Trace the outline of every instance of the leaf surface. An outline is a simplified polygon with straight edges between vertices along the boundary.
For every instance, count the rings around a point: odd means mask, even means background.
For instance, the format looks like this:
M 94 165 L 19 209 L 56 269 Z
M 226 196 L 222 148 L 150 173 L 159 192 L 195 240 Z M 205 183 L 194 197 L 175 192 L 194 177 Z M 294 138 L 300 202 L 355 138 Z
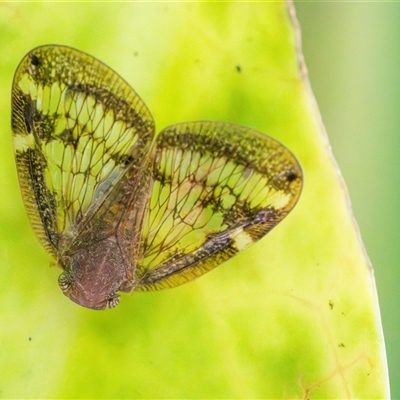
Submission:
M 67 3 L 2 3 L 0 9 L 3 41 L 1 96 L 1 175 L 3 190 L 0 224 L 1 340 L 3 350 L 0 355 L 1 397 L 128 398 L 381 398 L 389 396 L 383 338 L 373 274 L 350 209 L 346 190 L 330 151 L 328 141 L 296 51 L 297 37 L 286 3 L 228 3 L 76 3 L 73 8 Z M 108 312 L 96 312 L 77 307 L 61 294 L 57 284 L 58 268 L 47 268 L 51 260 L 41 247 L 29 225 L 20 197 L 11 141 L 9 93 L 13 75 L 19 61 L 33 47 L 47 42 L 72 46 L 92 54 L 120 73 L 143 99 L 156 120 L 157 130 L 178 122 L 207 119 L 237 123 L 266 133 L 283 143 L 299 159 L 304 175 L 303 193 L 293 212 L 274 230 L 252 247 L 200 279 L 176 289 L 125 296 L 120 307 Z

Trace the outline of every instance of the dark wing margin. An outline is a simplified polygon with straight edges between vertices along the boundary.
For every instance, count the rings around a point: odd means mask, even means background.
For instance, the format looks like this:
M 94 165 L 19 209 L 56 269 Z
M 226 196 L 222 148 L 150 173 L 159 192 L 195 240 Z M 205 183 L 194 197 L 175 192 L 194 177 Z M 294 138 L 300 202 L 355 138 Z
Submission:
M 12 125 L 15 154 L 22 195 L 32 226 L 42 244 L 51 254 L 56 255 L 61 237 L 75 237 L 85 224 L 104 202 L 108 194 L 124 174 L 129 166 L 141 164 L 148 156 L 154 136 L 154 123 L 150 112 L 132 88 L 114 71 L 96 59 L 80 51 L 64 46 L 49 45 L 35 48 L 25 56 L 18 67 L 14 77 L 12 92 Z
M 153 174 L 154 181 L 149 208 L 145 217 L 143 235 L 144 257 L 138 267 L 139 283 L 135 290 L 153 290 L 174 287 L 199 277 L 248 247 L 266 234 L 290 212 L 298 200 L 302 185 L 302 171 L 295 157 L 283 145 L 266 135 L 252 129 L 226 123 L 204 121 L 176 124 L 163 130 L 157 138 Z

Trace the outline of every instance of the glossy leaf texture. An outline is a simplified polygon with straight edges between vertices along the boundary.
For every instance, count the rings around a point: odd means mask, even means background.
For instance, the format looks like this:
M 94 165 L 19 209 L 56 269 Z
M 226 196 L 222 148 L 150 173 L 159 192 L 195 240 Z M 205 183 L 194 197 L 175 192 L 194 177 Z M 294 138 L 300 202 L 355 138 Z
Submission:
M 287 146 L 299 160 L 304 172 L 304 186 L 301 198 L 289 217 L 258 243 L 199 280 L 172 290 L 135 294 L 110 313 L 99 313 L 75 307 L 61 295 L 54 281 L 59 273 L 56 268 L 48 269 L 50 259 L 37 241 L 24 212 L 14 165 L 9 112 L 3 112 L 0 118 L 2 141 L 1 171 L 4 191 L 1 212 L 1 340 L 5 349 L 0 357 L 1 397 L 236 398 L 383 398 L 389 396 L 383 338 L 373 274 L 353 219 L 344 185 L 332 156 L 319 114 L 296 52 L 297 36 L 286 3 L 232 3 L 123 3 L 75 4 L 74 9 L 65 3 L 5 3 L 1 5 L 2 36 L 8 45 L 3 47 L 1 93 L 2 110 L 10 110 L 10 90 L 13 74 L 21 56 L 37 45 L 54 42 L 75 47 L 94 55 L 115 69 L 137 91 L 154 116 L 158 130 L 182 121 L 217 120 L 247 126 L 267 134 Z

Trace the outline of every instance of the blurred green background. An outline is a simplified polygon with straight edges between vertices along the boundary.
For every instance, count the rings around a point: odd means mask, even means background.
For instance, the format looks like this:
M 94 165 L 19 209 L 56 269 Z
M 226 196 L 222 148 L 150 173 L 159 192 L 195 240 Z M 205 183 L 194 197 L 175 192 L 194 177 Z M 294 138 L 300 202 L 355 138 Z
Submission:
M 294 2 L 302 30 L 303 49 L 312 87 L 317 100 L 333 151 L 347 185 L 354 211 L 365 246 L 374 268 L 386 344 L 392 393 L 392 398 L 400 398 L 400 320 L 399 313 L 400 293 L 400 247 L 398 243 L 400 232 L 399 214 L 400 198 L 399 190 L 400 178 L 399 172 L 400 166 L 399 152 L 400 140 L 400 7 L 400 3 L 366 2 Z

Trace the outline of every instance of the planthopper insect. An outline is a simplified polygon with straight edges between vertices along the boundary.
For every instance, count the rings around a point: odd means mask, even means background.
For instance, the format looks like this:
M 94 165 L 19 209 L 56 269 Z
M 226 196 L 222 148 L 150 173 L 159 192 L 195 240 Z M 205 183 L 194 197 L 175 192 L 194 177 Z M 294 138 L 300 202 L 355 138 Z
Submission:
M 114 71 L 92 56 L 66 46 L 48 45 L 35 48 L 24 57 L 15 73 L 12 90 L 12 129 L 16 161 L 23 200 L 33 228 L 42 245 L 54 258 L 63 271 L 59 278 L 59 284 L 64 294 L 77 304 L 94 309 L 112 308 L 119 304 L 119 292 L 145 291 L 175 287 L 199 277 L 248 247 L 267 233 L 289 213 L 298 200 L 302 185 L 302 172 L 294 156 L 281 144 L 269 137 L 252 129 L 228 123 L 205 121 L 179 123 L 163 129 L 155 138 L 155 124 L 150 112 L 134 90 Z

